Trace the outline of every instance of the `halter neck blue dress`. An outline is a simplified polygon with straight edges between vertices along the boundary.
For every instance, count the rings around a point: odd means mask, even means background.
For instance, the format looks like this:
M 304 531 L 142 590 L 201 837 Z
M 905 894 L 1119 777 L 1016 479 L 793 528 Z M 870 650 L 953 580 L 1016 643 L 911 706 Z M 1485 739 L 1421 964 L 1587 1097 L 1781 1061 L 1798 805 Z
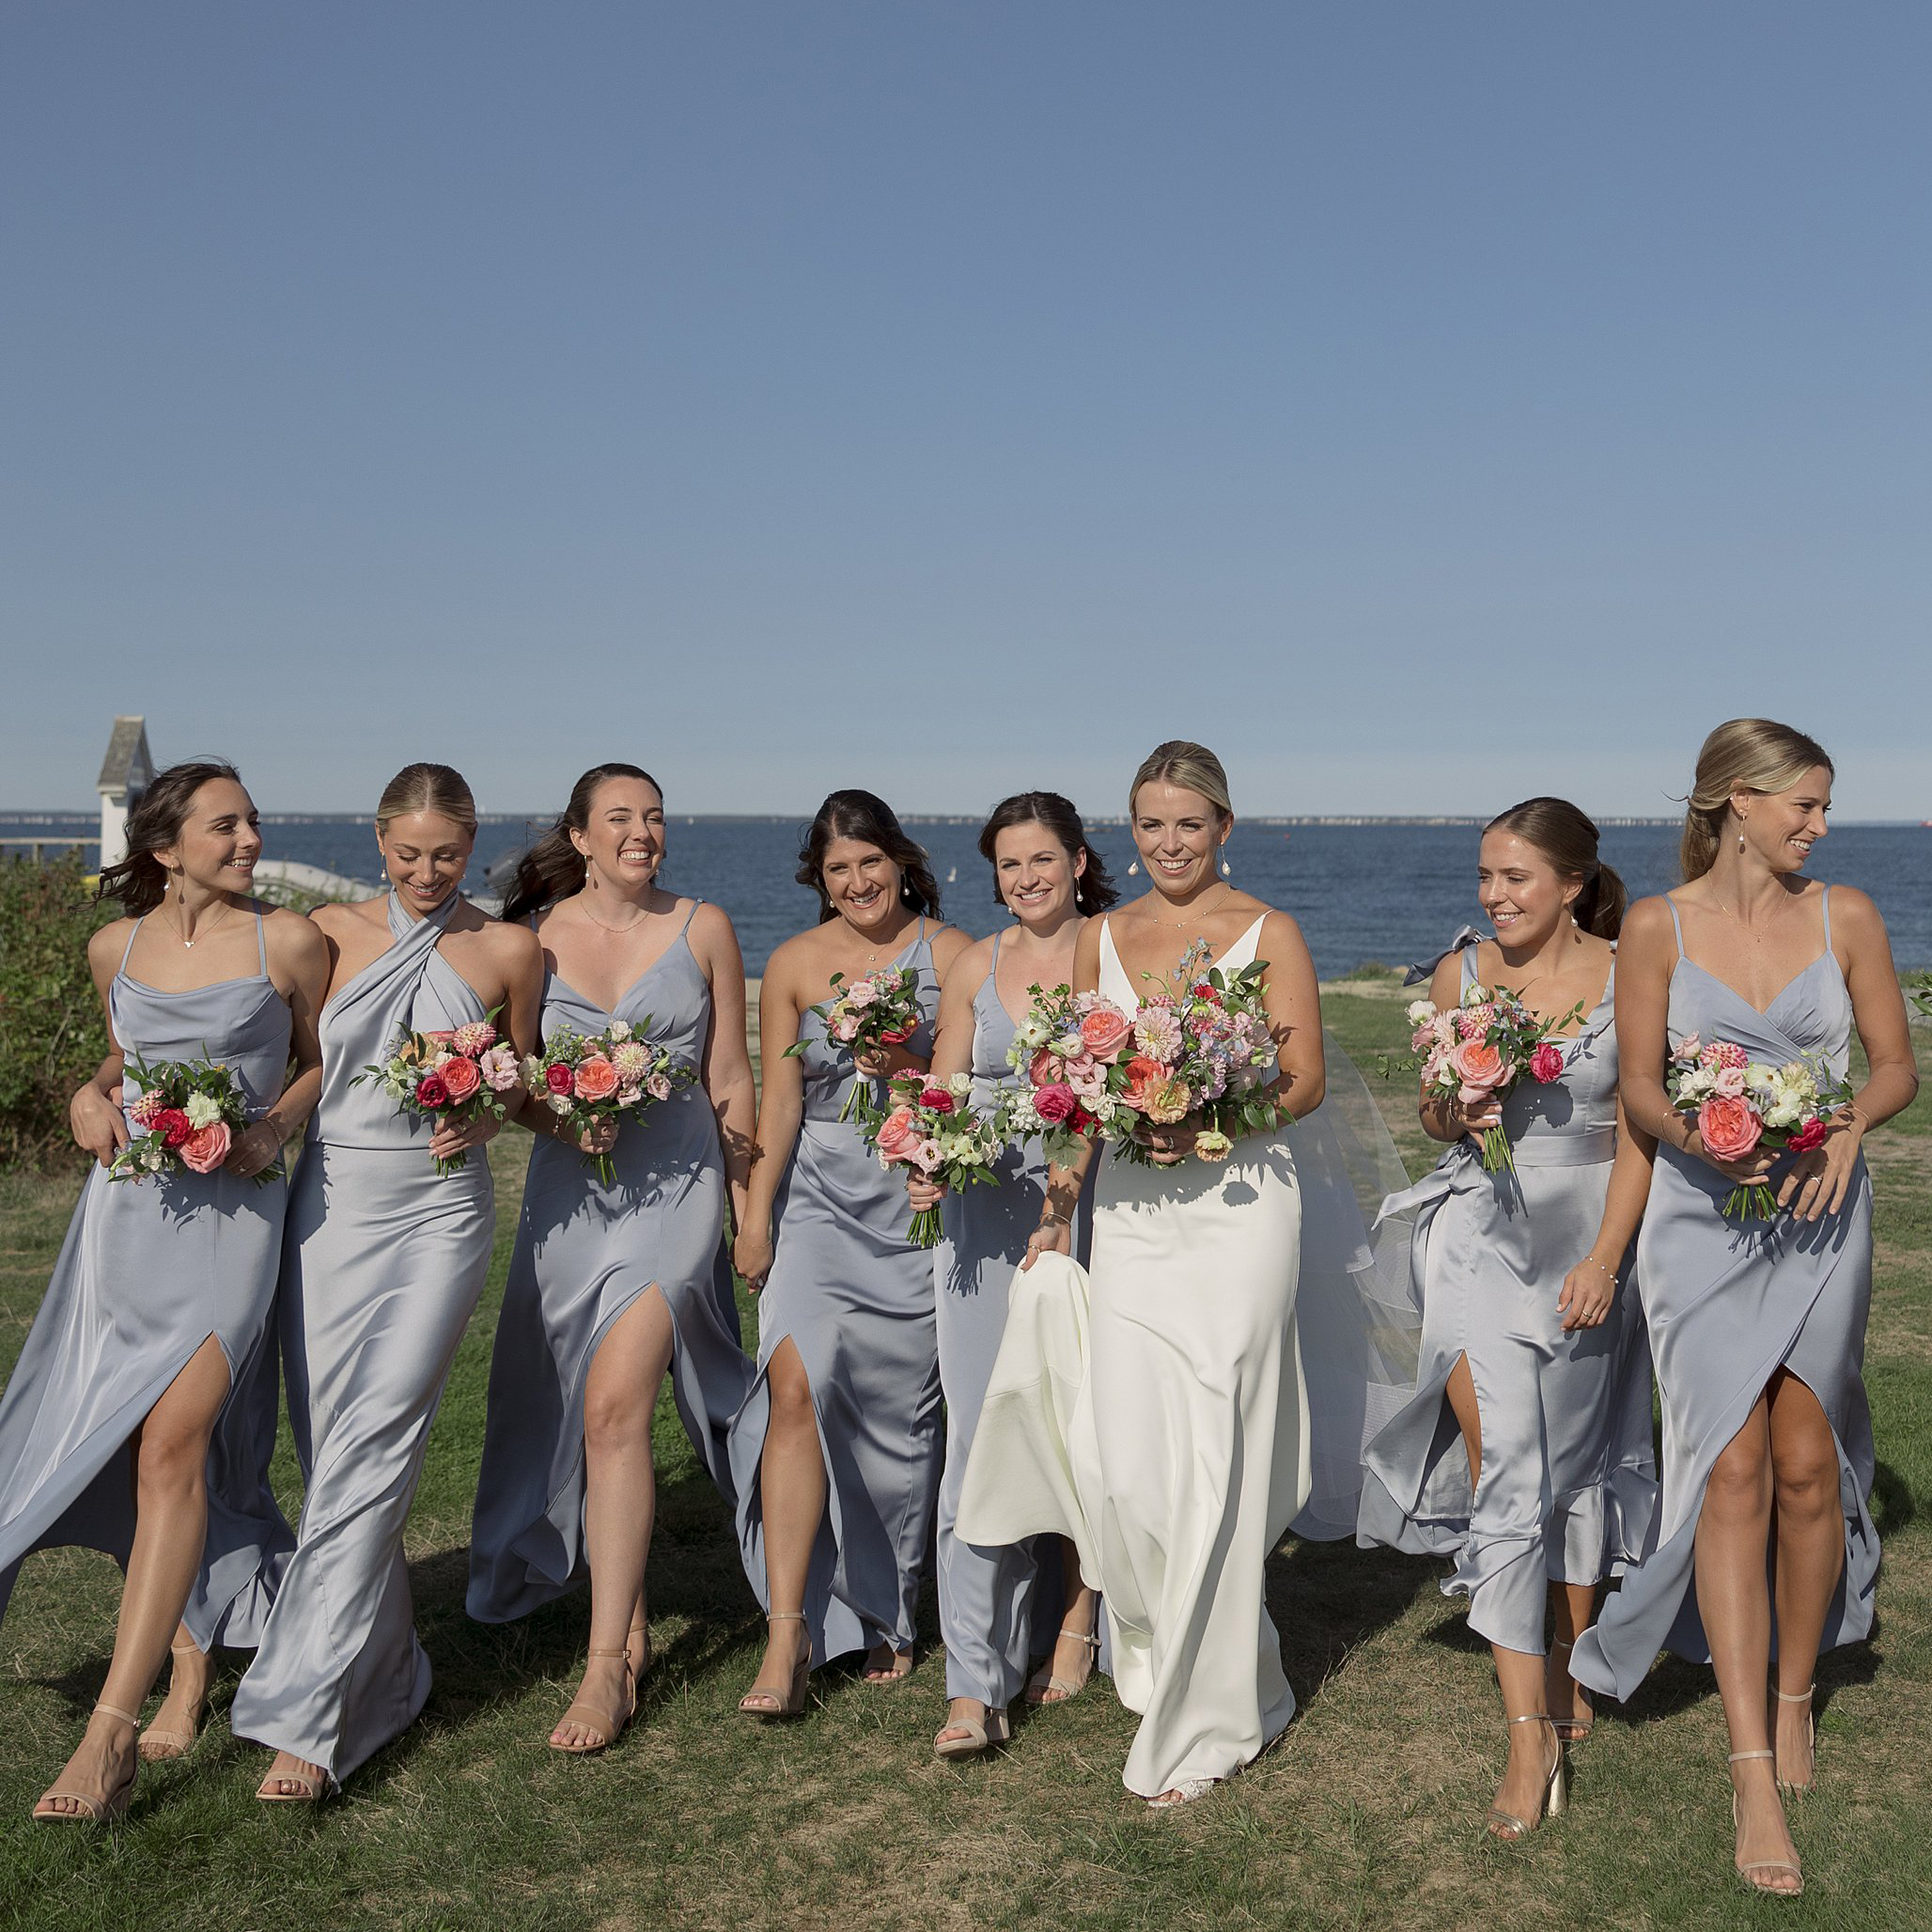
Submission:
M 1808 1384 L 1828 1416 L 1838 1449 L 1846 1553 L 1819 1648 L 1859 1641 L 1871 1628 L 1880 1548 L 1868 1505 L 1876 1469 L 1862 1363 L 1872 1278 L 1872 1188 L 1862 1156 L 1843 1208 L 1815 1221 L 1733 1222 L 1721 1209 L 1732 1183 L 1705 1161 L 1660 1144 L 1637 1256 L 1640 1287 L 1657 1368 L 1663 1415 L 1663 1494 L 1659 1541 L 1653 1554 L 1631 1569 L 1573 1653 L 1572 1674 L 1595 1691 L 1628 1699 L 1665 1646 L 1694 1662 L 1709 1660 L 1692 1574 L 1694 1536 L 1712 1468 L 1781 1366 Z M 1829 886 L 1822 892 L 1823 951 L 1761 1011 L 1685 955 L 1678 909 L 1666 895 L 1679 950 L 1668 987 L 1668 1033 L 1673 1049 L 1688 1036 L 1737 1042 L 1756 1059 L 1782 1065 L 1808 1055 L 1822 1059 L 1834 1080 L 1846 1074 L 1853 1016 L 1849 992 L 1831 945 Z
M 282 1331 L 289 1414 L 306 1487 L 297 1543 L 254 1663 L 238 1687 L 230 1716 L 234 1733 L 319 1766 L 338 1782 L 413 1723 L 429 1691 L 430 1667 L 415 1633 L 403 1535 L 432 1419 L 459 1342 L 485 1284 L 493 1239 L 493 1194 L 487 1153 L 473 1151 L 464 1167 L 443 1177 L 428 1151 L 432 1127 L 400 1111 L 378 1083 L 352 1083 L 366 1066 L 382 1062 L 401 1029 L 446 1030 L 485 1019 L 484 1003 L 436 948 L 460 896 L 413 921 L 392 893 L 386 912 L 394 944 L 331 998 L 320 1018 L 323 1087 L 298 1167 L 284 1244 Z
M 92 1164 L 43 1301 L 0 1401 L 0 1613 L 4 1610 L 22 1559 L 29 1550 L 72 1544 L 100 1550 L 126 1565 L 135 1530 L 128 1438 L 206 1340 L 214 1335 L 228 1363 L 232 1388 L 209 1447 L 209 1535 L 184 1619 L 200 1645 L 249 1646 L 257 1641 L 291 1537 L 266 1483 L 275 1420 L 271 1326 L 288 1186 L 219 1170 L 129 1183 Z M 236 1073 L 252 1121 L 279 1098 L 289 1061 L 290 1008 L 269 976 L 261 916 L 257 914 L 257 973 L 179 992 L 150 988 L 126 972 L 141 919 L 135 921 L 107 1000 L 115 1035 L 129 1058 L 122 1083 L 124 1108 L 140 1095 L 135 1060 L 153 1066 L 208 1055 Z
M 1625 1257 L 1612 1311 L 1599 1327 L 1565 1332 L 1556 1303 L 1566 1278 L 1597 1240 L 1616 1148 L 1618 1061 L 1612 1014 L 1614 963 L 1601 997 L 1576 1036 L 1560 1043 L 1564 1068 L 1552 1083 L 1519 1083 L 1503 1101 L 1517 1172 L 1487 1173 L 1467 1136 L 1448 1147 L 1428 1177 L 1385 1203 L 1384 1216 L 1412 1216 L 1411 1264 L 1424 1312 L 1419 1371 L 1412 1396 L 1367 1445 L 1358 1541 L 1453 1559 L 1443 1594 L 1468 1597 L 1470 1627 L 1488 1641 L 1520 1652 L 1545 1653 L 1546 1582 L 1594 1583 L 1650 1548 L 1657 1505 L 1647 1347 Z M 1481 1481 L 1472 1496 L 1467 1457 L 1443 1390 L 1458 1358 L 1467 1359 L 1482 1421 Z M 1462 990 L 1475 981 L 1475 945 L 1462 949 Z
M 919 1578 L 927 1551 L 940 1467 L 942 1397 L 937 1360 L 933 1256 L 910 1240 L 911 1213 L 902 1172 L 883 1170 L 856 1121 L 837 1117 L 855 1071 L 851 1051 L 827 1040 L 821 1018 L 808 1010 L 802 1020 L 803 1114 L 794 1152 L 774 1207 L 774 1259 L 760 1301 L 756 1379 L 732 1427 L 731 1456 L 738 1472 L 740 1536 L 747 1575 L 768 1611 L 758 1465 L 769 1424 L 768 1364 L 784 1339 L 794 1342 L 809 1379 L 829 1484 L 826 1515 L 810 1569 L 804 1608 L 815 1664 L 882 1643 L 911 1649 Z M 891 964 L 913 970 L 921 1021 L 905 1051 L 929 1057 L 938 985 L 924 919 L 914 939 Z
M 740 1345 L 722 1238 L 728 1188 L 714 1110 L 702 1085 L 682 1085 L 621 1130 L 612 1157 L 616 1178 L 608 1188 L 573 1146 L 536 1136 L 492 1358 L 486 1429 L 474 1518 L 467 1611 L 475 1619 L 499 1624 L 525 1614 L 585 1580 L 584 1395 L 591 1363 L 611 1325 L 653 1284 L 662 1294 L 674 1326 L 673 1390 L 687 1434 L 727 1502 L 735 1502 L 727 1441 L 730 1420 L 743 1403 L 753 1372 Z M 608 1011 L 549 971 L 541 1020 L 546 1039 L 564 1028 L 589 1037 L 624 1020 L 652 1050 L 667 1049 L 678 1065 L 701 1067 L 712 1023 L 711 989 L 687 939 L 694 902 L 676 940 Z

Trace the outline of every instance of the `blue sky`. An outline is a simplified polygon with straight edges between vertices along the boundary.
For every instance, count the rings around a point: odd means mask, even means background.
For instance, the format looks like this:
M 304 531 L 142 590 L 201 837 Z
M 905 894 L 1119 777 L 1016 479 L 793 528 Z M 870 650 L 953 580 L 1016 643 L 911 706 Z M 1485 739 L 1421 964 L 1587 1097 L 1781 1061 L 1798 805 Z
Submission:
M 1171 734 L 1214 744 L 1253 811 L 1483 811 L 1548 789 L 1605 812 L 1665 810 L 1709 724 L 1746 710 L 1800 723 L 1834 749 L 1846 817 L 1932 816 L 1924 696 L 1932 491 L 1930 10 L 1915 4 L 1130 4 L 1130 0 L 678 4 L 39 3 L 0 12 L 0 621 L 10 719 L 0 806 L 85 804 L 113 711 L 146 710 L 156 755 L 229 754 L 268 809 L 357 809 L 411 756 L 459 763 L 489 808 L 553 808 L 585 763 L 638 757 L 684 810 L 802 810 L 834 784 L 868 783 L 908 809 L 975 809 L 1020 784 L 1052 784 L 1113 811 L 1141 754 Z

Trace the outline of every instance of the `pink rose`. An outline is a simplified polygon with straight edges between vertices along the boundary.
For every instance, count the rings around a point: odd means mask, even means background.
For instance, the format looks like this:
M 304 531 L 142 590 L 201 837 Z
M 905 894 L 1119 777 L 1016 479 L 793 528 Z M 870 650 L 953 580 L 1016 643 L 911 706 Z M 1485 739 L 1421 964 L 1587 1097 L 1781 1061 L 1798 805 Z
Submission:
M 577 1098 L 586 1101 L 598 1101 L 607 1098 L 615 1092 L 619 1083 L 619 1075 L 610 1060 L 600 1055 L 590 1055 L 581 1062 L 575 1070 Z
M 1028 1064 L 1029 1082 L 1036 1088 L 1043 1088 L 1059 1081 L 1060 1059 L 1048 1047 L 1042 1047 L 1036 1052 Z
M 1823 1145 L 1828 1136 L 1828 1130 L 1823 1117 L 1815 1115 L 1804 1123 L 1802 1127 L 1787 1136 L 1786 1145 L 1788 1150 L 1797 1153 L 1805 1153 Z
M 878 990 L 872 980 L 861 979 L 851 983 L 844 994 L 845 1002 L 853 1008 L 863 1008 L 875 1003 L 878 997 Z
M 1054 1082 L 1039 1088 L 1033 1097 L 1035 1108 L 1040 1118 L 1052 1125 L 1064 1124 L 1076 1111 L 1077 1100 L 1072 1089 L 1064 1083 Z
M 468 1023 L 457 1029 L 451 1036 L 451 1043 L 458 1053 L 472 1059 L 476 1058 L 495 1044 L 498 1036 L 495 1027 L 486 1021 Z
M 1469 1039 L 1458 1043 L 1448 1054 L 1448 1067 L 1462 1083 L 1464 1104 L 1472 1104 L 1509 1083 L 1510 1071 L 1499 1049 L 1481 1039 Z
M 1080 1021 L 1080 1034 L 1086 1052 L 1094 1060 L 1107 1064 L 1113 1063 L 1132 1036 L 1132 1025 L 1127 1016 L 1110 1005 L 1097 1007 Z
M 1674 1056 L 1676 1060 L 1685 1064 L 1694 1064 L 1702 1052 L 1702 1042 L 1699 1035 L 1694 1032 L 1684 1037 L 1677 1048 Z
M 457 1055 L 437 1069 L 451 1105 L 460 1105 L 475 1094 L 482 1083 L 482 1077 L 475 1062 Z
M 910 1161 L 921 1139 L 913 1110 L 907 1106 L 899 1106 L 887 1114 L 875 1130 L 874 1145 L 880 1158 L 889 1162 Z
M 414 1098 L 420 1107 L 429 1110 L 442 1108 L 449 1104 L 449 1096 L 444 1079 L 440 1072 L 429 1072 L 417 1083 Z
M 1551 1042 L 1538 1044 L 1532 1056 L 1530 1068 L 1534 1077 L 1539 1083 L 1548 1083 L 1558 1079 L 1563 1069 L 1563 1058 L 1560 1049 Z
M 1739 1098 L 1745 1094 L 1745 1074 L 1743 1067 L 1725 1065 L 1720 1067 L 1715 1076 L 1713 1090 L 1716 1097 L 1726 1098 Z
M 218 1121 L 190 1133 L 179 1149 L 181 1161 L 195 1174 L 208 1175 L 221 1166 L 230 1153 L 231 1136 L 227 1124 Z
M 1752 1153 L 1758 1145 L 1763 1130 L 1761 1122 L 1749 1105 L 1741 1098 L 1715 1097 L 1703 1102 L 1697 1113 L 1697 1128 L 1706 1151 L 1719 1161 L 1740 1161 Z
M 550 1092 L 554 1095 L 568 1098 L 575 1092 L 575 1080 L 569 1067 L 560 1063 L 553 1063 L 545 1068 L 545 1083 Z
M 669 1098 L 672 1091 L 672 1083 L 667 1075 L 658 1070 L 649 1074 L 645 1083 L 645 1089 L 654 1101 L 662 1101 Z
M 832 1038 L 841 1044 L 849 1044 L 857 1038 L 860 1028 L 859 1018 L 853 1013 L 841 1013 L 828 1030 Z

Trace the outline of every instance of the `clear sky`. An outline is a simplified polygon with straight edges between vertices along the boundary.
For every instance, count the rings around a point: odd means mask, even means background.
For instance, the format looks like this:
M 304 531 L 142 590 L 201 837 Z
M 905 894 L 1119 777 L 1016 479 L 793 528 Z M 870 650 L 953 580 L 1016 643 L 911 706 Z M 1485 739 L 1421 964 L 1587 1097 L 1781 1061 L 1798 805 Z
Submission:
M 1550 789 L 1605 812 L 1665 810 L 1709 724 L 1752 710 L 1809 727 L 1837 754 L 1846 817 L 1932 816 L 1925 649 L 1932 614 L 1931 8 L 1897 3 L 1075 0 L 533 0 L 12 1 L 0 11 L 0 628 L 8 716 L 0 806 L 86 805 L 113 712 L 145 710 L 156 756 L 230 755 L 266 809 L 359 809 L 409 757 L 458 763 L 488 809 L 552 810 L 584 765 L 615 756 L 656 770 L 679 810 L 804 810 L 834 784 L 870 784 L 908 810 L 974 810 L 1019 785 L 1053 785 L 1111 812 L 1145 749 L 1168 735 L 1205 739 L 1253 811 L 1485 811 Z

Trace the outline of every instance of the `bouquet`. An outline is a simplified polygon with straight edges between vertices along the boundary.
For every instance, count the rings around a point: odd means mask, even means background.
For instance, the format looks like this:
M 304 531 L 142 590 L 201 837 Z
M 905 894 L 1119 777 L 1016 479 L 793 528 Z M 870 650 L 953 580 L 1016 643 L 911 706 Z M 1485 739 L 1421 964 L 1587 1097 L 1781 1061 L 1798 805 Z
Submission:
M 648 1018 L 636 1025 L 615 1021 L 605 1034 L 585 1036 L 563 1028 L 538 1053 L 525 1057 L 520 1072 L 523 1086 L 562 1120 L 569 1138 L 576 1139 L 599 1120 L 633 1118 L 695 1078 L 695 1068 L 676 1066 L 667 1049 L 655 1048 L 636 1036 L 650 1024 Z M 615 1169 L 608 1152 L 584 1156 L 606 1188 L 615 1182 Z
M 1039 1135 L 1050 1158 L 1060 1159 L 1083 1137 L 1106 1139 L 1130 1160 L 1153 1164 L 1141 1124 L 1168 1125 L 1197 1119 L 1193 1156 L 1211 1162 L 1226 1160 L 1240 1134 L 1280 1127 L 1291 1117 L 1265 1087 L 1273 1045 L 1265 1008 L 1266 961 L 1254 961 L 1230 975 L 1208 964 L 1211 952 L 1205 941 L 1195 941 L 1166 987 L 1143 998 L 1131 1018 L 1098 993 L 1038 992 L 1008 1054 L 1022 1081 L 1002 1107 L 1002 1125 L 1013 1136 Z
M 1665 1085 L 1675 1109 L 1691 1117 L 1706 1151 L 1721 1161 L 1743 1161 L 1767 1142 L 1784 1153 L 1805 1153 L 1822 1145 L 1828 1136 L 1828 1113 L 1851 1098 L 1848 1083 L 1829 1084 L 1817 1064 L 1802 1059 L 1778 1067 L 1752 1060 L 1742 1045 L 1718 1039 L 1705 1045 L 1695 1034 L 1686 1036 L 1675 1050 L 1665 1070 Z M 1734 1186 L 1723 1206 L 1727 1219 L 1771 1220 L 1778 1214 L 1778 1201 L 1767 1184 Z
M 1560 1019 L 1547 1023 L 1536 1016 L 1512 992 L 1471 983 L 1458 1006 L 1441 1013 L 1429 1000 L 1418 1000 L 1408 1007 L 1412 1051 L 1419 1058 L 1423 1096 L 1459 1099 L 1466 1107 L 1502 1095 L 1526 1075 L 1542 1084 L 1555 1081 L 1563 1070 L 1562 1053 L 1553 1037 L 1581 1017 L 1581 1002 Z M 1483 1130 L 1481 1159 L 1485 1171 L 1515 1170 L 1507 1136 L 1499 1125 Z
M 914 1070 L 893 1076 L 888 1083 L 888 1107 L 866 1133 L 882 1167 L 903 1166 L 943 1188 L 953 1191 L 995 1180 L 991 1168 L 1005 1143 L 993 1121 L 977 1115 L 968 1104 L 974 1082 L 963 1073 L 943 1081 Z M 918 1247 L 932 1248 L 941 1239 L 941 1219 L 937 1208 L 915 1211 L 910 1237 Z
M 375 1080 L 397 1103 L 398 1112 L 428 1118 L 436 1127 L 457 1124 L 487 1114 L 501 1122 L 506 1115 L 509 1102 L 504 1097 L 520 1084 L 520 1072 L 513 1048 L 498 1041 L 493 1010 L 484 1020 L 446 1031 L 420 1033 L 404 1028 L 384 1062 L 367 1067 L 351 1084 Z M 467 1149 L 446 1160 L 439 1158 L 435 1166 L 443 1177 L 466 1166 Z
M 917 978 L 911 968 L 888 968 L 847 983 L 842 973 L 834 974 L 830 982 L 834 998 L 809 1009 L 822 1019 L 828 1042 L 850 1048 L 856 1057 L 883 1046 L 902 1044 L 915 1034 L 922 1017 L 916 999 Z M 860 1093 L 868 1084 L 864 1075 L 856 1075 L 837 1118 L 843 1122 L 857 1110 L 863 1121 L 875 1122 L 881 1116 Z M 803 1054 L 808 1044 L 802 1038 L 787 1049 L 785 1058 Z
M 140 1180 L 150 1176 L 211 1175 L 226 1161 L 236 1136 L 247 1126 L 242 1092 L 235 1076 L 225 1064 L 203 1059 L 149 1066 L 134 1061 L 132 1070 L 142 1090 L 125 1110 L 132 1138 L 110 1163 L 109 1180 Z M 277 1161 L 254 1176 L 258 1185 L 282 1175 Z

